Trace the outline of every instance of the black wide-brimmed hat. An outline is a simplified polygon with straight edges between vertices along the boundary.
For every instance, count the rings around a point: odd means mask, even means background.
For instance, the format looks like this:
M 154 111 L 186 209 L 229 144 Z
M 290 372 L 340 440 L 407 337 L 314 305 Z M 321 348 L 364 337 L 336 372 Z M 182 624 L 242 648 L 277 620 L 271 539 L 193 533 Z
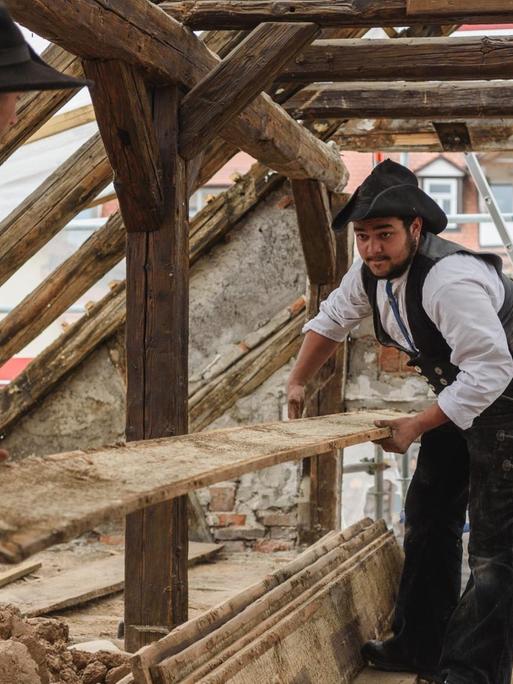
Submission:
M 70 88 L 79 88 L 90 83 L 85 81 L 67 76 L 57 71 L 45 63 L 26 42 L 23 35 L 10 16 L 4 4 L 0 1 L 0 92 L 17 92 L 37 90 L 52 90 Z
M 447 226 L 447 216 L 437 203 L 418 186 L 418 181 L 414 173 L 407 168 L 391 160 L 387 159 L 376 166 L 372 172 L 357 189 L 343 209 L 338 213 L 333 222 L 333 230 L 341 230 L 351 221 L 382 217 L 405 216 L 419 216 L 423 218 L 423 229 L 436 234 L 442 232 Z

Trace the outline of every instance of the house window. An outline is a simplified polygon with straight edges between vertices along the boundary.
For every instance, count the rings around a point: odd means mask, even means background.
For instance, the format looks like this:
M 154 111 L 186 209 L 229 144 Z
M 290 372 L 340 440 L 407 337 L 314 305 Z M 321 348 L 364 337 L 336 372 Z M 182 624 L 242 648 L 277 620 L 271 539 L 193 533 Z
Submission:
M 491 183 L 490 186 L 492 193 L 502 214 L 513 214 L 513 185 L 509 183 Z M 492 221 L 480 224 L 479 233 L 480 247 L 502 247 L 503 243 L 497 230 L 494 223 Z M 509 220 L 506 224 L 510 234 L 513 235 L 513 223 Z M 487 210 L 483 201 L 481 199 L 481 208 L 486 214 Z
M 423 178 L 423 188 L 437 203 L 447 215 L 454 215 L 458 213 L 459 203 L 459 182 L 457 178 Z M 457 223 L 449 223 L 446 229 L 453 230 L 458 229 Z

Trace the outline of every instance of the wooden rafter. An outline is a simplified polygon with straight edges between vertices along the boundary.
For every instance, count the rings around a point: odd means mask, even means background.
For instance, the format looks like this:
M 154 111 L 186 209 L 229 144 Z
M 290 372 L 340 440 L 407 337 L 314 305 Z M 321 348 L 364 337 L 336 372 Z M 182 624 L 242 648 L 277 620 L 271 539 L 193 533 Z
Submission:
M 95 119 L 94 108 L 90 105 L 84 105 L 73 110 L 54 116 L 33 134 L 25 143 L 31 143 L 44 138 L 50 137 L 94 121 Z
M 0 223 L 0 283 L 4 283 L 27 259 L 33 255 L 55 235 L 112 180 L 112 172 L 100 137 L 97 133 L 85 143 L 14 210 Z
M 247 29 L 265 21 L 313 21 L 325 27 L 372 27 L 407 26 L 413 24 L 440 24 L 459 23 L 474 24 L 511 22 L 511 5 L 508 0 L 491 0 L 485 3 L 475 0 L 458 3 L 449 3 L 444 0 L 358 0 L 331 2 L 324 0 L 291 0 L 281 3 L 269 0 L 183 0 L 162 3 L 161 7 L 173 17 L 194 29 Z
M 351 119 L 341 124 L 333 136 L 340 149 L 364 152 L 371 152 L 376 150 L 391 151 L 411 150 L 437 152 L 444 151 L 432 121 L 427 120 Z M 498 119 L 467 119 L 458 121 L 465 124 L 474 151 L 513 150 L 513 119 Z M 467 150 L 467 145 L 461 145 L 461 151 Z
M 304 50 L 282 70 L 278 80 L 286 82 L 340 81 L 457 80 L 470 80 L 511 78 L 513 74 L 513 39 L 509 37 L 479 37 L 390 39 L 380 40 L 319 40 Z
M 285 63 L 307 43 L 311 42 L 320 30 L 315 24 L 282 24 L 268 23 L 256 28 L 235 48 L 201 81 L 184 97 L 180 109 L 181 132 L 180 143 L 180 153 L 186 159 L 190 159 L 216 136 L 229 121 L 240 112 L 263 90 L 270 85 Z
M 91 59 L 120 59 L 142 67 L 149 77 L 158 83 L 173 82 L 191 88 L 217 66 L 219 60 L 195 35 L 147 0 L 113 0 L 107 4 L 97 0 L 74 0 L 72 8 L 67 0 L 52 0 L 51 6 L 43 0 L 10 0 L 7 4 L 16 20 L 40 34 L 83 57 Z M 323 181 L 329 189 L 342 191 L 347 181 L 347 172 L 338 154 L 316 138 L 292 119 L 265 94 L 261 94 L 232 122 L 223 129 L 222 136 L 229 142 L 244 150 L 270 167 L 291 177 L 317 179 Z
M 467 82 L 372 83 L 368 82 L 323 84 L 307 86 L 286 102 L 285 107 L 294 118 L 305 119 L 336 118 L 340 119 L 351 118 L 415 118 L 439 120 L 469 117 L 473 119 L 480 118 L 505 117 L 513 115 L 513 84 L 505 81 L 473 81 Z

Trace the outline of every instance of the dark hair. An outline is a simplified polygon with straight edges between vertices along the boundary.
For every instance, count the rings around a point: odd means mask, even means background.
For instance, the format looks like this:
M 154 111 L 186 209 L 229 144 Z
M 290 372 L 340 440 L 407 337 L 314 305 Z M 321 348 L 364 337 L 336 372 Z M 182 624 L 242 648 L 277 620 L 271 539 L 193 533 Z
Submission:
M 398 216 L 398 218 L 402 221 L 405 228 L 408 229 L 410 228 L 413 222 L 417 216 L 415 215 L 406 215 L 402 216 Z

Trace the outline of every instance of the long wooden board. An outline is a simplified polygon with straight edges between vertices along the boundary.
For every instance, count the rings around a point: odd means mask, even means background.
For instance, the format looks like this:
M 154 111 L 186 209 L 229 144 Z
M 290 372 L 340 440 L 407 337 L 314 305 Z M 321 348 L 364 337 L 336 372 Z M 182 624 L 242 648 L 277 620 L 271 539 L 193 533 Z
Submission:
M 75 569 L 47 578 L 36 580 L 0 591 L 0 603 L 11 603 L 17 606 L 23 614 L 29 617 L 44 615 L 73 606 L 77 606 L 94 599 L 122 591 L 124 587 L 124 557 L 121 554 L 85 564 Z M 189 567 L 205 560 L 209 560 L 222 549 L 223 545 L 190 542 L 188 561 Z
M 193 490 L 280 463 L 323 454 L 331 450 L 390 436 L 389 428 L 376 428 L 373 421 L 384 417 L 401 415 L 384 412 L 341 414 L 288 422 L 272 423 L 138 442 L 88 451 L 78 451 L 41 457 L 29 457 L 18 463 L 2 464 L 0 475 L 0 519 L 15 530 L 0 537 L 0 556 L 14 561 L 77 535 L 107 519 L 114 513 L 129 513 L 149 505 L 185 494 Z
M 42 563 L 38 562 L 27 562 L 12 568 L 6 571 L 0 572 L 0 587 L 3 587 L 15 581 L 35 572 L 41 568 Z

